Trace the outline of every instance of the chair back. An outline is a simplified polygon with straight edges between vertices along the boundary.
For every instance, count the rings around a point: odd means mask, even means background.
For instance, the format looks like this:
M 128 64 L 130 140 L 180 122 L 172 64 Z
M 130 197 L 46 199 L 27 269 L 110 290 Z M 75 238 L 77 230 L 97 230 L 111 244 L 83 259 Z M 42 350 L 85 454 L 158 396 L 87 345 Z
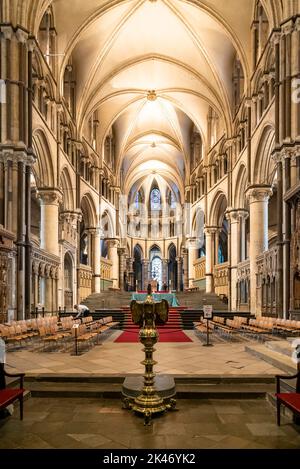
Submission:
M 0 389 L 5 389 L 6 387 L 6 383 L 4 371 L 4 363 L 0 363 Z

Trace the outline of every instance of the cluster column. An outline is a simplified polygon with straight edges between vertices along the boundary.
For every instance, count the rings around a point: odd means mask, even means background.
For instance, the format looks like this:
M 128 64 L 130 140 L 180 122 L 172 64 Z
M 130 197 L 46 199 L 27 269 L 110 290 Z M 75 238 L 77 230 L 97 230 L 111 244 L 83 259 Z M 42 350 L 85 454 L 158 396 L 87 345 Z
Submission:
M 111 278 L 113 282 L 113 288 L 118 288 L 119 286 L 119 264 L 118 249 L 119 241 L 116 239 L 109 239 L 107 240 L 108 244 L 108 256 L 112 263 L 112 267 Z
M 125 252 L 126 252 L 125 248 L 118 248 L 119 262 L 119 287 L 121 291 L 124 291 L 124 281 L 125 263 Z
M 270 186 L 251 186 L 247 191 L 247 195 L 249 199 L 250 211 L 250 248 L 249 252 L 250 264 L 250 296 L 251 312 L 255 314 L 260 314 L 261 309 L 260 300 L 257 295 L 257 264 L 256 260 L 257 256 L 268 249 L 268 200 L 272 193 Z
M 181 291 L 182 279 L 182 267 L 183 261 L 181 257 L 177 257 L 176 259 L 177 263 L 177 291 Z
M 38 195 L 40 199 L 41 211 L 41 223 L 40 232 L 41 244 L 41 248 L 59 257 L 58 229 L 59 216 L 59 204 L 62 200 L 62 196 L 61 192 L 57 189 L 43 189 L 38 191 Z
M 101 229 L 97 228 L 92 232 L 92 241 L 93 251 L 92 262 L 93 276 L 93 280 L 92 291 L 96 293 L 100 293 L 101 289 L 101 282 L 100 284 L 101 276 L 101 247 L 100 243 L 101 241 L 100 230 Z
M 206 243 L 206 293 L 210 293 L 214 291 L 214 286 L 213 269 L 215 261 L 215 235 L 219 229 L 216 227 L 205 227 Z
M 142 289 L 147 290 L 148 283 L 149 279 L 149 259 L 143 259 L 142 262 Z
M 196 238 L 190 238 L 188 241 L 188 286 L 193 288 L 194 284 L 194 263 L 197 258 L 198 252 L 197 242 Z

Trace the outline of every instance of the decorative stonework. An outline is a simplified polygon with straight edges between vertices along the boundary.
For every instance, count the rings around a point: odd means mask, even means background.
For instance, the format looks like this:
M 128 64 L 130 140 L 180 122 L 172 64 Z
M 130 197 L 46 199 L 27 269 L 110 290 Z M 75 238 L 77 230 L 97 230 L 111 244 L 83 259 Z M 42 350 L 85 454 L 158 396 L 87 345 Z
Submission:
M 58 189 L 54 189 L 50 188 L 52 189 L 40 189 L 37 191 L 37 195 L 40 199 L 42 204 L 47 205 L 58 205 L 62 202 L 63 198 L 63 196 L 62 192 Z
M 270 186 L 251 186 L 247 189 L 246 193 L 249 200 L 249 203 L 262 202 L 267 202 L 270 197 L 272 194 L 272 190 Z
M 8 298 L 9 293 L 8 291 L 9 281 L 8 277 L 9 263 L 9 256 L 13 250 L 13 242 L 15 238 L 13 234 L 4 229 L 2 225 L 0 225 L 0 324 L 8 320 L 7 315 L 9 303 Z

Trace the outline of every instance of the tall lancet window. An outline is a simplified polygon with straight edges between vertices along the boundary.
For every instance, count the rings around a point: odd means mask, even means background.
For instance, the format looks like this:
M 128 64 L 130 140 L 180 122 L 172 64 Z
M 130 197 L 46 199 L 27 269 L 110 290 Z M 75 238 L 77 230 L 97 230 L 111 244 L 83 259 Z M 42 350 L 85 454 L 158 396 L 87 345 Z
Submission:
M 151 210 L 160 210 L 161 206 L 161 196 L 160 191 L 158 188 L 154 188 L 151 190 L 150 197 L 150 202 Z

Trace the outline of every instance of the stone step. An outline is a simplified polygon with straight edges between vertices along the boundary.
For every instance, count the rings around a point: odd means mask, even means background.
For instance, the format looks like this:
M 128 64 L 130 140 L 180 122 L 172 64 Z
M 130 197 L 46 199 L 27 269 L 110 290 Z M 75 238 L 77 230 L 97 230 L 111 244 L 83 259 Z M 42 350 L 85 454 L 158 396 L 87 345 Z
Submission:
M 293 350 L 291 346 L 291 343 L 286 341 L 266 341 L 265 344 L 265 346 L 271 350 L 272 350 L 286 356 L 291 357 Z
M 284 354 L 272 350 L 264 345 L 245 345 L 245 351 L 265 361 L 275 367 L 279 369 L 284 371 L 289 374 L 294 374 L 297 370 L 296 364 L 293 363 L 292 359 Z
M 78 382 L 66 383 L 68 382 L 40 381 L 42 382 L 35 381 L 27 382 L 26 385 L 30 390 L 32 396 L 37 397 L 70 397 L 93 398 L 122 398 L 122 386 L 124 377 L 120 383 L 100 383 Z M 267 392 L 274 392 L 274 384 L 262 383 L 259 384 L 255 383 L 225 383 L 221 384 L 217 383 L 202 383 L 186 384 L 182 381 L 177 383 L 175 379 L 177 398 L 226 398 L 239 399 L 243 398 L 248 399 L 265 397 Z

